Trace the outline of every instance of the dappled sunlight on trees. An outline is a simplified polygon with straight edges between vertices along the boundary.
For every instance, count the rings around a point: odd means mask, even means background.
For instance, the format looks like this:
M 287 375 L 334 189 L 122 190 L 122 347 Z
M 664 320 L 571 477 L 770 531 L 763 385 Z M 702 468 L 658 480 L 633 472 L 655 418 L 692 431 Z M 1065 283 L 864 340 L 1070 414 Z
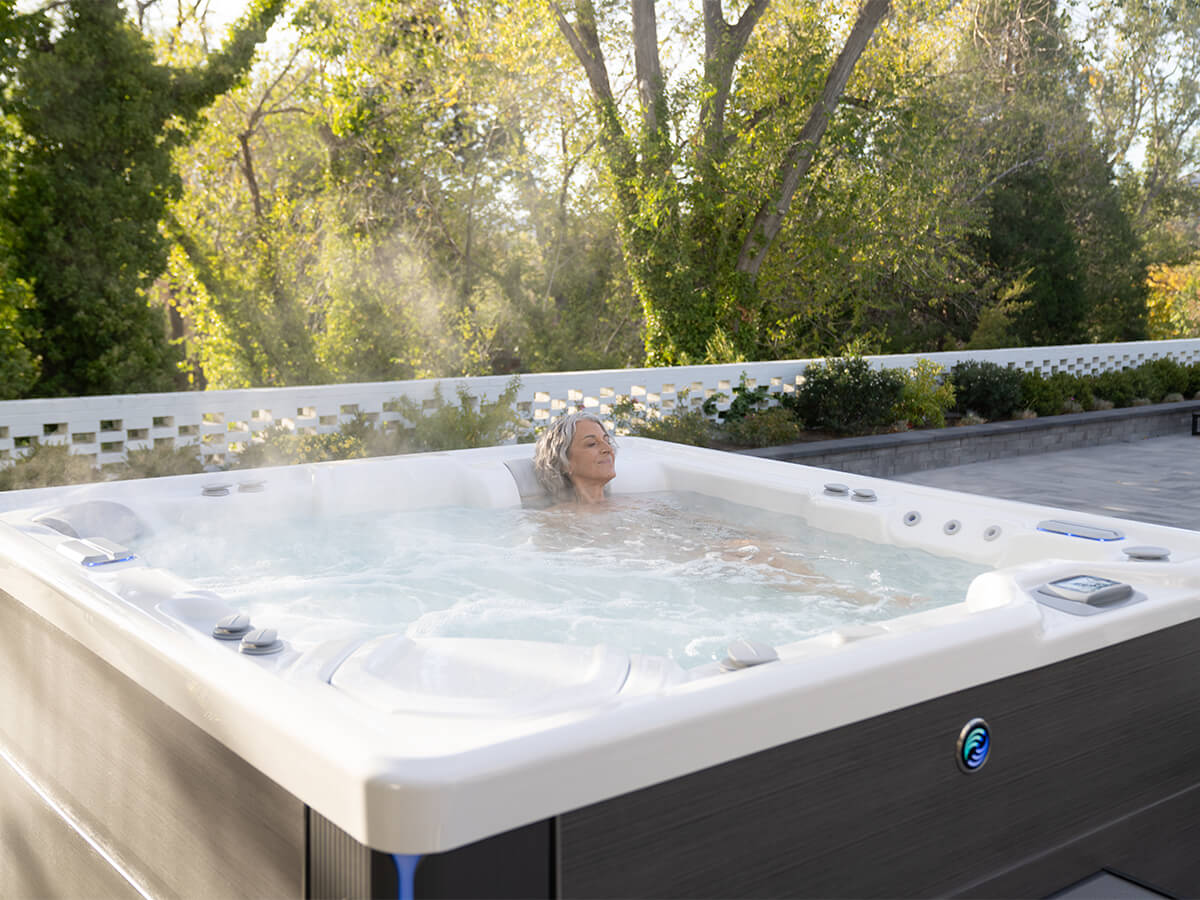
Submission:
M 256 46 L 283 5 L 283 0 L 258 0 L 223 45 L 189 68 L 158 64 L 151 44 L 129 19 L 117 0 L 69 0 L 26 13 L 3 12 L 12 36 L 1 77 L 11 136 L 6 145 L 7 191 L 0 198 L 0 216 L 10 237 L 5 272 L 33 289 L 32 303 L 20 309 L 26 348 L 37 358 L 38 376 L 28 392 L 37 395 L 112 393 L 172 388 L 174 359 L 161 313 L 147 304 L 145 291 L 165 266 L 167 245 L 158 228 L 169 199 L 181 191 L 171 151 L 187 143 L 195 117 L 248 68 Z
M 1200 246 L 1200 12 L 1186 0 L 1062 6 L 1057 0 L 760 0 L 685 2 L 562 0 L 259 0 L 227 40 L 208 29 L 203 5 L 89 0 L 22 4 L 0 0 L 0 146 L 0 397 L 379 380 L 421 377 L 1176 336 L 1195 329 L 1194 261 Z M 250 69 L 254 49 L 276 16 L 289 26 Z

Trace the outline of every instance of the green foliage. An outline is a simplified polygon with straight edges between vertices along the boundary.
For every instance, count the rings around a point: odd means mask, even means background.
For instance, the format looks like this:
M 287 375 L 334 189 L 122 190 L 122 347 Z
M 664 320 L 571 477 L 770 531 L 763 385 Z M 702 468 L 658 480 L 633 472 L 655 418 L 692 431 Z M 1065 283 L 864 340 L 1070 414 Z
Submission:
M 41 364 L 37 382 L 27 391 L 41 397 L 170 389 L 176 356 L 167 340 L 167 323 L 161 310 L 148 306 L 145 291 L 165 266 L 165 242 L 158 229 L 168 200 L 179 193 L 179 181 L 172 164 L 172 151 L 188 141 L 192 122 L 213 98 L 230 87 L 249 65 L 255 47 L 283 5 L 283 0 L 256 0 L 226 45 L 192 69 L 176 69 L 156 64 L 152 45 L 128 19 L 118 0 L 67 0 L 18 17 L 18 47 L 4 76 L 5 109 L 14 128 L 7 149 L 12 184 L 0 198 L 0 218 L 12 233 L 11 275 L 31 285 L 35 301 L 27 316 L 26 345 Z
M 714 424 L 701 409 L 682 409 L 671 414 L 658 417 L 633 420 L 628 426 L 628 433 L 636 436 L 696 446 L 712 446 L 717 434 Z
M 955 409 L 962 413 L 972 412 L 988 420 L 1009 418 L 1021 405 L 1023 372 L 1015 369 L 1008 369 L 991 362 L 968 360 L 955 365 L 949 373 L 955 389 Z
M 133 448 L 127 450 L 125 458 L 122 462 L 110 467 L 106 466 L 106 472 L 114 478 L 125 479 L 146 478 L 198 473 L 204 470 L 198 455 L 196 446 L 191 445 L 175 446 L 170 444 L 143 449 Z
M 389 401 L 389 406 L 403 416 L 406 422 L 379 426 L 361 414 L 342 424 L 337 432 L 298 434 L 281 425 L 274 425 L 262 431 L 237 456 L 236 467 L 244 468 L 349 459 L 416 452 L 438 451 L 497 445 L 520 435 L 527 426 L 515 412 L 514 405 L 519 388 L 519 380 L 514 378 L 494 402 L 472 396 L 463 386 L 458 389 L 458 405 L 446 402 L 438 385 L 431 403 L 427 405 L 402 397 Z
M 953 382 L 944 378 L 944 368 L 928 359 L 919 359 L 916 365 L 908 371 L 893 413 L 894 419 L 903 421 L 914 427 L 939 428 L 945 426 L 945 413 L 955 406 L 955 388 Z
M 435 387 L 432 408 L 425 408 L 405 396 L 391 402 L 410 425 L 399 430 L 400 442 L 412 451 L 435 451 L 496 445 L 513 438 L 528 427 L 515 411 L 515 402 L 520 386 L 519 379 L 514 377 L 494 402 L 488 402 L 485 397 L 475 397 L 464 387 L 457 388 L 458 406 L 444 400 L 439 386 Z
M 1047 378 L 1038 373 L 1025 373 L 1022 379 L 1022 404 L 1025 408 L 1033 410 L 1039 416 L 1049 416 L 1058 415 L 1070 409 L 1090 407 L 1093 401 L 1093 386 L 1090 379 L 1071 375 L 1065 372 L 1057 372 Z
M 716 404 L 726 396 L 721 393 L 715 393 L 704 401 L 701 408 L 708 417 L 718 417 L 726 423 L 738 420 L 752 412 L 766 409 L 771 401 L 768 385 L 758 385 L 752 388 L 748 386 L 746 373 L 744 371 L 740 377 L 739 384 L 732 388 L 733 397 L 727 410 L 719 411 Z
M 1148 361 L 1135 368 L 1099 373 L 1089 379 L 1093 394 L 1109 401 L 1120 408 L 1135 405 L 1137 400 L 1146 399 L 1152 402 L 1163 402 L 1165 395 L 1176 393 L 1191 397 L 1200 389 L 1200 366 L 1194 364 L 1185 366 L 1171 359 L 1159 359 Z
M 159 291 L 189 325 L 188 355 L 198 382 L 216 386 L 344 382 L 636 365 L 643 360 L 638 304 L 630 289 L 612 217 L 602 203 L 587 156 L 594 136 L 573 102 L 559 68 L 562 47 L 538 3 L 429 5 L 387 0 L 310 0 L 296 7 L 297 56 L 256 76 L 213 108 L 196 143 L 182 156 L 189 189 L 174 209 L 172 277 Z
M 1011 279 L 1027 278 L 1027 289 L 1019 298 L 1023 306 L 1013 318 L 1012 329 L 1019 345 L 1044 345 L 1078 342 L 1083 336 L 1082 325 L 1086 306 L 1075 238 L 1067 213 L 1050 173 L 1044 170 L 1028 169 L 1008 177 L 992 192 L 987 236 L 982 242 L 985 255 L 990 264 Z
M 1127 407 L 1133 405 L 1133 401 L 1138 395 L 1137 388 L 1129 374 L 1129 370 L 1101 372 L 1091 378 L 1091 384 L 1094 396 L 1105 399 L 1117 407 Z
M 891 369 L 873 369 L 868 362 L 860 357 L 830 359 L 810 366 L 804 371 L 803 381 L 794 393 L 781 397 L 781 404 L 794 411 L 807 428 L 833 431 L 839 433 L 862 433 L 878 427 L 892 424 L 893 412 L 902 395 L 905 378 L 902 372 Z
M 67 445 L 42 443 L 35 440 L 28 451 L 11 465 L 0 469 L 0 490 L 12 490 L 85 483 L 98 480 L 102 477 L 100 472 L 89 459 L 72 453 Z
M 4 223 L 0 220 L 0 400 L 15 399 L 25 396 L 36 381 L 40 370 L 40 361 L 29 347 L 36 340 L 36 334 L 28 320 L 34 308 L 34 297 L 28 283 L 10 274 L 12 268 Z
M 1162 358 L 1145 362 L 1133 370 L 1136 394 L 1150 398 L 1153 402 L 1162 402 L 1166 395 L 1172 393 L 1185 393 L 1189 388 L 1191 372 L 1188 367 L 1170 358 Z
M 236 468 L 255 468 L 265 466 L 275 466 L 358 458 L 374 455 L 368 451 L 367 441 L 359 434 L 342 430 L 326 433 L 295 433 L 283 426 L 273 425 L 263 431 L 259 437 L 243 449 L 236 458 Z
M 1087 79 L 1083 85 L 1099 142 L 1120 176 L 1122 199 L 1136 232 L 1144 241 L 1152 262 L 1174 265 L 1188 261 L 1195 251 L 1195 236 L 1177 226 L 1194 218 L 1200 206 L 1200 192 L 1192 175 L 1200 165 L 1200 136 L 1196 116 L 1197 85 L 1200 81 L 1200 7 L 1188 0 L 1149 0 L 1131 5 L 1120 0 L 1095 0 L 1080 21 L 1087 58 Z M 1146 115 L 1146 98 L 1153 98 L 1153 115 Z
M 722 436 L 729 442 L 740 446 L 753 447 L 766 447 L 782 445 L 799 441 L 803 432 L 803 427 L 790 410 L 780 406 L 766 409 L 755 409 L 738 418 L 732 420 L 726 419 L 721 430 Z

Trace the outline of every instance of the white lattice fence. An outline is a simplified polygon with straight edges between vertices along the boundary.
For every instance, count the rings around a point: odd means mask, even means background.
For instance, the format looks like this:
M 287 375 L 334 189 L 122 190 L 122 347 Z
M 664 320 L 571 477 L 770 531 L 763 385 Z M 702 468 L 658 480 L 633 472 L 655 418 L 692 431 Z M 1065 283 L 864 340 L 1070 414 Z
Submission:
M 207 461 L 222 463 L 258 432 L 276 423 L 299 431 L 332 432 L 360 413 L 376 423 L 400 419 L 391 401 L 402 396 L 430 407 L 438 389 L 447 400 L 455 400 L 460 387 L 476 398 L 495 400 L 510 382 L 507 376 L 278 388 L 127 395 L 0 402 L 0 465 L 12 460 L 35 441 L 66 444 L 101 465 L 122 460 L 127 449 L 194 444 Z M 517 401 L 518 413 L 538 426 L 569 409 L 590 408 L 605 416 L 619 397 L 629 397 L 648 406 L 671 412 L 683 405 L 696 406 L 715 394 L 725 394 L 717 408 L 727 408 L 732 390 L 744 376 L 748 387 L 766 384 L 773 395 L 793 391 L 814 359 L 671 368 L 586 371 L 522 375 Z M 1184 364 L 1200 362 L 1200 339 L 882 356 L 868 358 L 875 367 L 908 368 L 924 357 L 948 368 L 971 358 L 1047 375 L 1060 371 L 1081 375 L 1132 367 L 1156 358 L 1172 358 Z

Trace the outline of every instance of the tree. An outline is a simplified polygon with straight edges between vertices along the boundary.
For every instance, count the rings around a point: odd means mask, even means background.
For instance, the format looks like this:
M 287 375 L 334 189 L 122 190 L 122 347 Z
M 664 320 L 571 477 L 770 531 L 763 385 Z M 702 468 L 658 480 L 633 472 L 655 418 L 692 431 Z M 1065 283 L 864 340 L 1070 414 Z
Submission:
M 1141 244 L 1126 214 L 1112 168 L 1095 139 L 1084 102 L 1086 76 L 1081 64 L 1082 56 L 1056 0 L 983 0 L 972 6 L 972 25 L 954 58 L 961 74 L 946 85 L 963 114 L 957 126 L 962 153 L 978 167 L 967 188 L 987 215 L 987 229 L 972 242 L 980 260 L 991 270 L 994 300 L 979 315 L 988 337 L 976 335 L 973 343 L 1064 343 L 1086 340 L 1138 339 L 1144 335 L 1145 267 Z
M 1190 0 L 1143 0 L 1134 4 L 1121 0 L 1093 0 L 1084 23 L 1084 41 L 1088 51 L 1083 92 L 1096 125 L 1097 141 L 1126 189 L 1126 209 L 1135 232 L 1145 235 L 1154 264 L 1187 262 L 1197 249 L 1194 243 L 1179 240 L 1190 231 L 1172 225 L 1200 214 L 1200 6 Z
M 117 0 L 63 0 L 15 18 L 18 45 L 2 75 L 5 106 L 18 132 L 7 148 L 12 183 L 0 203 L 0 217 L 12 234 L 12 274 L 33 287 L 33 306 L 25 318 L 30 349 L 40 360 L 40 375 L 29 392 L 40 397 L 170 389 L 176 356 L 168 344 L 163 316 L 147 304 L 145 290 L 166 265 L 166 242 L 158 229 L 167 203 L 181 188 L 171 160 L 174 149 L 188 142 L 197 115 L 245 72 L 285 0 L 256 0 L 221 49 L 210 54 L 197 66 L 178 69 L 156 63 L 151 42 L 129 21 Z
M 558 2 L 550 0 L 550 8 L 587 78 L 599 122 L 599 136 L 620 220 L 626 265 L 645 314 L 648 360 L 654 365 L 753 353 L 759 341 L 761 302 L 757 281 L 800 185 L 804 182 L 860 56 L 889 8 L 889 0 L 865 0 L 835 57 L 811 10 L 786 8 L 769 17 L 770 0 L 751 0 L 734 23 L 726 20 L 719 0 L 703 2 L 701 71 L 693 87 L 673 90 L 661 62 L 654 0 L 630 0 L 631 48 L 636 84 L 636 111 L 628 115 L 612 85 L 602 40 L 612 26 L 599 18 L 591 0 L 575 0 L 572 19 Z M 777 80 L 739 76 L 739 64 L 753 36 L 764 29 Z
M 608 211 L 598 199 L 589 157 L 594 141 L 589 123 L 568 94 L 556 30 L 535 2 L 438 4 L 382 0 L 303 3 L 292 23 L 299 39 L 286 58 L 263 63 L 246 83 L 214 105 L 197 140 L 178 156 L 188 189 L 171 210 L 175 244 L 169 275 L 158 288 L 179 315 L 199 380 L 221 386 L 388 379 L 523 370 L 619 366 L 640 363 L 639 319 L 625 284 Z
M 950 86 L 964 7 L 956 4 L 914 3 L 897 7 L 858 62 L 853 91 L 826 136 L 819 159 L 780 234 L 777 247 L 760 276 L 766 334 L 760 353 L 775 357 L 938 349 L 968 335 L 990 288 L 989 272 L 971 253 L 971 241 L 986 228 L 986 214 L 972 198 L 978 189 L 982 167 L 966 148 L 961 122 L 968 116 L 961 97 Z
M 38 372 L 38 360 L 28 346 L 34 337 L 26 320 L 32 305 L 32 292 L 28 283 L 15 274 L 12 252 L 12 237 L 7 223 L 0 219 L 0 400 L 23 397 L 36 379 Z M 20 29 L 14 14 L 13 0 L 3 0 L 0 4 L 0 78 L 9 71 L 14 61 Z M 0 108 L 0 166 L 0 197 L 8 195 L 11 167 L 8 155 L 17 135 L 15 125 L 4 109 Z

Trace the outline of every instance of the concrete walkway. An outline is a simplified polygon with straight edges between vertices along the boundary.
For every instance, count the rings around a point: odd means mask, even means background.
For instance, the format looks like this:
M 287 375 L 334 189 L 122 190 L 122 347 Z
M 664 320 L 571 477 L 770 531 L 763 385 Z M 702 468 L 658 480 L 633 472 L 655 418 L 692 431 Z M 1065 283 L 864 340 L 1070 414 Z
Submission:
M 993 496 L 1191 529 L 1200 531 L 1200 436 L 1183 435 L 1113 443 L 1086 448 L 1008 458 L 897 475 L 894 480 Z

